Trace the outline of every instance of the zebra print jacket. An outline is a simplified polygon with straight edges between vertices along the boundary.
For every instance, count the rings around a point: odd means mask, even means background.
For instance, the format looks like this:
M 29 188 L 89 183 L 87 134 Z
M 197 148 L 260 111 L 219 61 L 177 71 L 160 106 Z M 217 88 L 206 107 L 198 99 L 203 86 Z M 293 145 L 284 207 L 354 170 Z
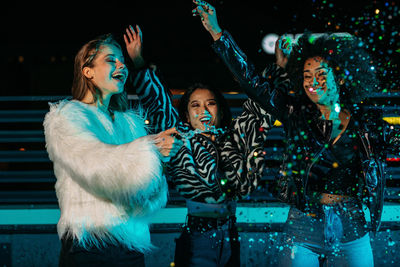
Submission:
M 243 113 L 232 121 L 230 129 L 219 135 L 214 142 L 202 134 L 195 134 L 190 138 L 185 140 L 185 144 L 166 166 L 167 176 L 184 198 L 199 202 L 212 203 L 221 203 L 227 200 L 236 200 L 248 195 L 256 188 L 264 170 L 264 144 L 268 131 L 272 126 L 274 122 L 270 114 L 266 113 L 257 103 L 249 99 L 243 104 Z M 146 110 L 150 128 L 155 133 L 174 127 L 184 135 L 190 131 L 189 125 L 181 122 L 172 101 L 171 94 L 164 86 L 153 70 L 139 71 L 132 81 L 142 106 Z

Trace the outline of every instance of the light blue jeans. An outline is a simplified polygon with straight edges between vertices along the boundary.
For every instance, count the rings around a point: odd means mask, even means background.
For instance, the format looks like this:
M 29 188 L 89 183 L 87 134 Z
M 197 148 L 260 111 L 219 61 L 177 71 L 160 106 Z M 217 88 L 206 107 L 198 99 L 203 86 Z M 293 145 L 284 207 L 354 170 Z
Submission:
M 344 266 L 335 263 L 339 256 L 343 256 L 347 266 L 354 267 L 372 267 L 374 264 L 372 250 L 363 211 L 357 203 L 350 202 L 331 205 L 321 205 L 319 211 L 313 216 L 308 215 L 295 208 L 290 209 L 287 221 L 285 227 L 286 243 L 280 261 L 280 266 L 288 266 L 297 267 L 303 266 L 318 267 L 325 263 L 325 266 Z
M 350 242 L 339 244 L 334 250 L 319 246 L 303 243 L 298 243 L 294 242 L 290 250 L 281 264 L 281 266 L 304 267 L 304 266 L 311 267 L 315 266 L 317 267 L 325 261 L 327 261 L 327 266 L 344 266 L 340 264 L 335 265 L 335 257 L 339 255 L 343 255 L 348 267 L 370 267 L 374 266 L 373 259 L 372 250 L 371 248 L 369 234 L 366 234 L 364 237 Z M 326 260 L 322 259 L 327 256 Z

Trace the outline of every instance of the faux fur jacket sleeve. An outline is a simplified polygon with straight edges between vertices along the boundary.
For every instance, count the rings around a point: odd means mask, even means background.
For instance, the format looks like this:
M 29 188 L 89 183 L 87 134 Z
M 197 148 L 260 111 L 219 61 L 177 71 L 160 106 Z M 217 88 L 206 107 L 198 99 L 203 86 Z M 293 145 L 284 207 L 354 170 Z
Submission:
M 107 129 L 107 125 L 101 122 L 105 120 L 100 115 L 87 110 L 78 103 L 70 104 L 63 107 L 52 106 L 44 121 L 46 144 L 50 159 L 54 162 L 54 167 L 57 178 L 64 172 L 85 190 L 95 196 L 125 207 L 134 208 L 137 213 L 150 212 L 165 204 L 167 187 L 165 179 L 163 175 L 158 152 L 151 138 L 143 135 L 147 134 L 143 125 L 139 125 L 143 119 L 135 119 L 123 127 L 128 129 L 128 133 L 123 133 L 127 142 L 118 144 L 121 140 L 113 140 L 113 132 Z M 122 114 L 116 114 L 115 123 L 125 124 L 117 120 L 131 119 Z M 133 137 L 128 135 L 131 131 L 136 131 Z M 165 199 L 161 201 L 154 201 L 159 198 Z

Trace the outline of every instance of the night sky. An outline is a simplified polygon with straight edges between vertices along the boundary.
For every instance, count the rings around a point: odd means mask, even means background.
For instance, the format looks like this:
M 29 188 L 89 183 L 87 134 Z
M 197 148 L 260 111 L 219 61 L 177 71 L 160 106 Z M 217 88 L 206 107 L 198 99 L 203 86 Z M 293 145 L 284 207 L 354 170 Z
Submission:
M 81 4 L 54 1 L 52 5 L 36 4 L 25 5 L 19 4 L 12 4 L 4 9 L 1 14 L 2 36 L 6 38 L 1 44 L 1 65 L 3 77 L 2 81 L 1 95 L 69 95 L 72 80 L 73 60 L 76 53 L 83 44 L 100 34 L 111 32 L 122 38 L 123 31 L 130 24 L 139 24 L 143 32 L 143 55 L 148 62 L 157 65 L 163 80 L 169 88 L 183 89 L 195 82 L 202 82 L 218 88 L 223 91 L 240 90 L 230 73 L 218 59 L 210 47 L 212 40 L 201 24 L 199 17 L 193 17 L 191 11 L 195 7 L 190 0 L 168 1 L 133 1 L 122 4 L 118 1 L 111 1 L 106 5 L 94 2 Z M 221 28 L 229 30 L 239 45 L 260 70 L 268 63 L 273 61 L 274 57 L 262 51 L 261 40 L 267 34 L 301 33 L 307 30 L 318 32 L 348 32 L 362 37 L 366 42 L 370 51 L 376 59 L 377 72 L 381 78 L 383 91 L 398 91 L 400 44 L 399 21 L 400 13 L 398 3 L 393 1 L 359 1 L 362 5 L 352 1 L 325 1 L 321 0 L 289 1 L 225 1 L 210 1 L 216 8 Z

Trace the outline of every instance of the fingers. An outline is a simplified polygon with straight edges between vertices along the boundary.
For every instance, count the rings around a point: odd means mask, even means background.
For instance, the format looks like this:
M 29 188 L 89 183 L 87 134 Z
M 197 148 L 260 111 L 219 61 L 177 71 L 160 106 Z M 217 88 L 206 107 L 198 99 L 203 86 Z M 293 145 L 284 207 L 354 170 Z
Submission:
M 142 41 L 142 32 L 139 26 L 140 25 L 136 25 L 137 34 L 140 41 L 141 43 Z
M 176 134 L 178 134 L 178 132 L 175 127 L 168 129 L 162 132 L 163 133 L 167 135 L 171 135 L 175 133 Z
M 133 42 L 138 39 L 139 39 L 141 43 L 142 39 L 142 33 L 138 25 L 136 25 L 136 33 L 134 29 L 130 24 L 128 28 L 126 28 L 126 32 L 124 35 L 124 40 L 126 44 L 128 44 Z
M 198 14 L 199 14 L 203 19 L 206 14 L 207 16 L 207 14 L 203 7 L 202 6 L 198 6 L 197 9 Z
M 132 26 L 128 26 L 130 27 L 126 28 L 126 34 L 123 35 L 126 36 L 128 41 L 129 41 L 129 43 L 134 41 L 134 34 L 135 34 L 133 30 Z
M 155 144 L 158 148 L 161 154 L 166 157 L 167 156 L 173 157 L 180 149 L 184 143 L 183 142 L 183 141 L 179 139 L 172 136 L 166 136 L 164 137 L 159 137 L 155 139 Z
M 291 38 L 287 36 L 283 35 L 278 39 L 279 43 L 279 47 L 282 51 L 285 56 L 287 56 L 291 53 L 292 47 L 292 42 L 293 42 Z
M 275 48 L 279 48 L 280 44 L 280 38 L 278 38 L 275 43 Z
M 175 127 L 168 129 L 156 135 L 155 142 L 156 144 L 164 142 L 166 142 L 168 138 L 169 141 L 172 138 L 174 138 L 173 135 L 177 135 L 179 134 Z
M 202 9 L 208 13 L 216 11 L 215 10 L 215 8 L 213 6 L 206 2 L 201 0 L 193 0 L 193 4 L 194 2 L 199 7 L 204 8 Z
M 204 20 L 205 16 L 208 16 L 208 12 L 207 14 L 201 6 L 199 6 L 194 9 L 192 11 L 193 16 L 195 16 L 199 15 L 201 18 L 201 20 Z

